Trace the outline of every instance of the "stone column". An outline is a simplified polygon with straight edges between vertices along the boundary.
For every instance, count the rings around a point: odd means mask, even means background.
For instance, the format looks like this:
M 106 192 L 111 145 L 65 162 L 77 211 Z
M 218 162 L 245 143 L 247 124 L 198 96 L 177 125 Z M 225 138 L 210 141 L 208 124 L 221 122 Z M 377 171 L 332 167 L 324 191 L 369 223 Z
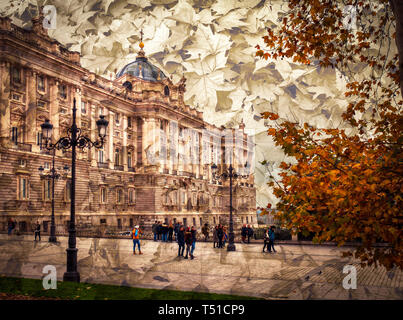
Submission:
M 128 170 L 128 166 L 127 147 L 127 138 L 128 122 L 127 117 L 126 115 L 122 115 L 123 142 L 122 151 L 122 157 L 123 161 L 124 171 L 126 171 Z
M 26 115 L 25 124 L 26 122 L 26 136 L 25 143 L 33 145 L 37 144 L 36 143 L 37 123 L 36 118 L 37 114 L 37 110 L 36 81 L 36 72 L 32 70 L 25 69 L 26 73 L 27 100 Z
M 109 163 L 109 167 L 110 169 L 114 169 L 114 154 L 113 150 L 114 148 L 113 144 L 114 136 L 114 114 L 112 111 L 108 111 L 109 113 L 109 117 L 108 122 L 109 120 L 108 131 L 108 151 Z M 104 113 L 107 114 L 107 112 Z
M 10 63 L 4 61 L 0 63 L 0 146 L 7 147 L 10 143 L 11 122 L 10 103 L 9 104 L 10 98 Z
M 88 102 L 88 111 L 90 114 L 90 137 L 93 142 L 97 139 L 97 132 L 96 121 L 97 117 L 96 116 L 96 107 L 92 102 Z M 91 148 L 90 151 L 91 166 L 96 167 L 97 165 L 97 154 L 96 154 L 98 149 L 94 148 Z
M 51 78 L 49 82 L 50 88 L 50 108 L 49 106 L 50 114 L 50 121 L 53 125 L 53 131 L 52 129 L 53 136 L 53 140 L 56 141 L 60 138 L 59 119 L 59 108 L 58 91 L 59 81 L 55 78 Z

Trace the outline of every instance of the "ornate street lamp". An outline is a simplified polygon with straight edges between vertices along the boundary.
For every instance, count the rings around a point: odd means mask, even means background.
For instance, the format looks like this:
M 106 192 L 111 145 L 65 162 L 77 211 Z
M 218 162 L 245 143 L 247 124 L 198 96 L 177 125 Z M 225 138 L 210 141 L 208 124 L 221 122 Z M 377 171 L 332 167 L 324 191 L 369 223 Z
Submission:
M 230 179 L 230 211 L 229 232 L 229 242 L 227 247 L 227 251 L 235 251 L 236 249 L 234 241 L 233 222 L 233 217 L 232 196 L 232 183 L 233 179 L 242 178 L 247 178 L 248 176 L 249 175 L 244 175 L 238 174 L 234 172 L 234 169 L 230 163 L 230 165 L 227 173 L 226 171 L 221 174 L 217 174 L 218 166 L 214 164 L 211 166 L 213 177 L 216 180 L 220 179 L 224 181 L 228 178 Z M 247 167 L 247 163 L 246 161 L 244 168 L 246 169 Z
M 44 174 L 44 169 L 41 165 L 38 169 L 40 173 L 40 176 L 47 179 L 52 179 L 52 190 L 51 211 L 52 209 L 51 218 L 51 222 L 50 233 L 49 242 L 53 242 L 53 243 L 57 242 L 57 239 L 55 233 L 56 228 L 55 224 L 54 207 L 54 195 L 55 183 L 55 179 L 59 179 L 61 176 L 55 169 L 55 149 L 53 149 L 53 152 L 52 167 L 49 174 Z M 66 175 L 67 175 L 69 168 L 66 164 L 63 168 L 63 169 Z
M 49 150 L 60 149 L 66 150 L 72 148 L 71 177 L 71 204 L 69 230 L 69 236 L 67 252 L 67 270 L 64 274 L 63 281 L 67 281 L 80 282 L 80 276 L 77 270 L 77 255 L 76 240 L 75 217 L 75 184 L 76 162 L 76 147 L 83 149 L 87 147 L 103 148 L 104 142 L 106 134 L 106 130 L 109 122 L 101 115 L 99 120 L 96 121 L 99 137 L 100 139 L 94 142 L 82 134 L 81 129 L 77 128 L 76 121 L 76 101 L 75 97 L 73 101 L 72 120 L 72 125 L 67 131 L 68 136 L 60 138 L 56 143 L 52 144 L 51 139 L 53 125 L 47 120 L 41 125 L 44 142 L 43 147 Z

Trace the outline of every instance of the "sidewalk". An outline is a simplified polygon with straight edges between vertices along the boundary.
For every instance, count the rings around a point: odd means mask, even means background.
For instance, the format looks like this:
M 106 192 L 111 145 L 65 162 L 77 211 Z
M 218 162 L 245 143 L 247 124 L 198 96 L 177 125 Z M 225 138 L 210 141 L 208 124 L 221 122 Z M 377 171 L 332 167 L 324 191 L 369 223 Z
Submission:
M 388 272 L 383 268 L 361 268 L 358 262 L 348 258 L 342 258 L 341 253 L 349 248 L 330 246 L 278 244 L 276 254 L 262 253 L 262 244 L 244 244 L 236 243 L 236 252 L 228 252 L 224 249 L 214 249 L 211 242 L 197 242 L 194 261 L 177 258 L 177 243 L 165 243 L 143 240 L 141 244 L 144 255 L 132 255 L 132 239 L 77 238 L 78 258 L 78 266 L 82 282 L 101 283 L 139 287 L 238 294 L 262 297 L 268 299 L 403 299 L 403 273 L 396 270 Z M 41 242 L 33 242 L 33 236 L 8 236 L 0 233 L 0 274 L 5 275 L 32 278 L 41 278 L 44 265 L 55 265 L 58 279 L 62 280 L 66 262 L 67 237 L 59 237 L 60 244 L 50 244 L 44 236 Z M 346 275 L 342 271 L 346 264 L 353 264 L 357 270 L 357 290 L 347 290 L 342 287 L 342 281 Z

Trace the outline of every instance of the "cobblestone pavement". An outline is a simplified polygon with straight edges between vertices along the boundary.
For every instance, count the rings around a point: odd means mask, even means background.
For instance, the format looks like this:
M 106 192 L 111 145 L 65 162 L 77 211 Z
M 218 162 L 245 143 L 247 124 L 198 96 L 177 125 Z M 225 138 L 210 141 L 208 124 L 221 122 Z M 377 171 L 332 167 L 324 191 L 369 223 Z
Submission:
M 236 244 L 236 252 L 228 252 L 224 249 L 213 249 L 211 243 L 197 242 L 194 261 L 177 257 L 177 243 L 163 243 L 150 240 L 142 240 L 143 255 L 133 255 L 131 239 L 77 238 L 79 272 L 83 282 L 103 283 L 151 288 L 160 288 L 245 295 L 262 297 L 269 299 L 403 299 L 403 273 L 399 270 L 388 271 L 384 268 L 367 267 L 362 268 L 357 261 L 341 256 L 342 252 L 352 248 L 341 248 L 329 246 L 307 245 L 277 245 L 277 254 L 262 253 L 262 244 Z M 59 237 L 59 244 L 51 244 L 46 241 L 34 242 L 32 236 L 14 236 L 0 235 L 0 274 L 12 276 L 38 278 L 43 277 L 42 270 L 45 265 L 53 265 L 57 268 L 59 281 L 65 273 L 67 237 Z M 342 281 L 347 274 L 343 274 L 343 267 L 348 264 L 355 265 L 357 272 L 357 289 L 346 290 L 342 286 Z

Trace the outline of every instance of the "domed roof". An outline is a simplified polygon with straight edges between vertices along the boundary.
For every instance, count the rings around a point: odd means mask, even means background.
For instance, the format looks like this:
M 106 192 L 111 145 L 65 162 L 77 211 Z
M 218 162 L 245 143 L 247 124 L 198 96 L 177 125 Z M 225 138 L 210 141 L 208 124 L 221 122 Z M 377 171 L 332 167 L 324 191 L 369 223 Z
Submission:
M 151 81 L 160 81 L 167 78 L 163 72 L 158 68 L 149 62 L 147 58 L 143 56 L 138 56 L 135 61 L 128 64 L 119 71 L 116 76 L 118 78 L 125 74 L 128 74 L 144 80 Z

